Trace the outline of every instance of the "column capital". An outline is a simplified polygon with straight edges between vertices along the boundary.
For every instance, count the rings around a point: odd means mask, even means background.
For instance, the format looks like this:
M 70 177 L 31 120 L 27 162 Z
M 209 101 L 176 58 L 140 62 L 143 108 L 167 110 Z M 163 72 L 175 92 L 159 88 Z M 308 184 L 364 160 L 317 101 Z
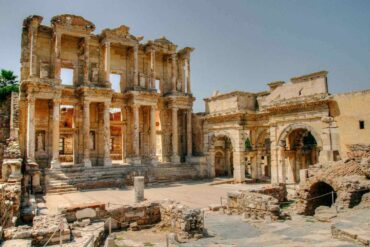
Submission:
M 54 104 L 60 104 L 61 102 L 61 98 L 53 98 L 52 100 Z
M 180 109 L 177 107 L 171 107 L 172 111 L 178 111 Z
M 133 46 L 133 50 L 134 52 L 138 52 L 139 48 L 138 45 L 134 45 L 136 46 Z
M 28 104 L 29 103 L 35 103 L 36 98 L 34 94 L 29 94 L 27 97 Z
M 110 108 L 111 104 L 111 102 L 109 101 L 104 101 L 103 104 L 104 104 L 104 108 Z
M 140 107 L 140 105 L 138 104 L 133 104 L 130 106 L 134 109 L 139 109 Z

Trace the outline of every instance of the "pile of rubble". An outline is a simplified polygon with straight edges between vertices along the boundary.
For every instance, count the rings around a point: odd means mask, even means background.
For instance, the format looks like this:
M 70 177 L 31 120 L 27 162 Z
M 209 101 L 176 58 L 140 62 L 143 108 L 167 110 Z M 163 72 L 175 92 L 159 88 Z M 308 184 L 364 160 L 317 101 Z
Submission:
M 169 227 L 172 231 L 176 232 L 179 239 L 200 238 L 203 236 L 204 221 L 203 212 L 199 209 L 192 209 L 184 205 L 178 203 L 171 200 L 165 200 L 160 203 L 160 213 L 161 221 L 159 227 Z
M 2 183 L 4 184 L 0 184 L 0 226 L 7 227 L 13 226 L 19 217 L 20 205 L 21 187 L 19 183 L 12 184 L 6 183 Z
M 35 216 L 33 220 L 33 226 L 23 225 L 16 227 L 11 227 L 4 230 L 4 240 L 17 239 L 31 239 L 33 245 L 40 246 L 44 245 L 48 243 L 53 244 L 59 243 L 61 236 L 63 242 L 70 240 L 70 230 L 68 226 L 67 221 L 64 216 L 58 215 L 53 215 L 49 216 Z M 63 233 L 60 236 L 60 230 L 62 230 L 61 233 Z

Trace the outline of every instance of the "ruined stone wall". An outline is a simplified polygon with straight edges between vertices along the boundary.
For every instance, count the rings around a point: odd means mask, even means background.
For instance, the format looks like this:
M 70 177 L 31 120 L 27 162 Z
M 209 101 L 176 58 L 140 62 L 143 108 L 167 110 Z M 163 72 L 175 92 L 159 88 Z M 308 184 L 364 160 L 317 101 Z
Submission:
M 4 101 L 0 102 L 0 167 L 3 161 L 3 156 L 6 144 L 6 140 L 9 138 L 10 134 L 10 128 L 11 108 L 11 95 L 9 95 Z M 0 174 L 1 176 L 1 172 L 0 170 Z
M 342 158 L 345 158 L 349 156 L 351 151 L 351 145 L 361 144 L 362 145 L 370 145 L 370 111 L 369 107 L 363 107 L 370 104 L 370 90 L 365 90 L 367 91 L 362 91 L 350 93 L 346 93 L 334 95 L 332 101 L 330 105 L 330 110 L 331 114 L 334 118 L 337 123 L 339 132 L 340 140 L 340 149 Z M 364 129 L 360 129 L 359 122 L 364 120 Z
M 4 228 L 8 227 L 13 226 L 17 219 L 19 218 L 20 214 L 21 187 L 19 183 L 12 184 L 6 183 L 1 183 L 0 186 L 0 226 L 4 226 Z
M 245 218 L 259 219 L 270 220 L 275 221 L 282 217 L 279 205 L 279 200 L 271 196 L 258 193 L 254 192 L 244 191 L 240 191 L 238 192 L 229 192 L 227 196 L 227 211 L 232 214 L 243 214 Z

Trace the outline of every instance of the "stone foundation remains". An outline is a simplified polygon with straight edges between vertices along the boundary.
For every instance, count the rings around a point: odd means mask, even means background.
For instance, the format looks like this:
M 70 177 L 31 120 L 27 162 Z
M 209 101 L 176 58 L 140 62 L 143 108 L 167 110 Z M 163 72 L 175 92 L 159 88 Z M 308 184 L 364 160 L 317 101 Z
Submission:
M 231 214 L 243 214 L 245 218 L 268 220 L 274 221 L 284 217 L 280 209 L 279 204 L 279 200 L 270 195 L 266 195 L 254 192 L 244 191 L 239 191 L 237 192 L 229 192 L 227 199 L 227 212 Z
M 369 168 L 354 160 L 348 160 L 347 162 L 341 161 L 315 165 L 309 168 L 307 174 L 306 182 L 300 185 L 298 192 L 299 201 L 296 206 L 296 210 L 298 214 L 313 215 L 316 208 L 322 205 L 331 206 L 333 201 L 338 208 L 351 208 L 360 203 L 362 195 L 366 193 L 370 190 L 370 181 L 366 176 Z

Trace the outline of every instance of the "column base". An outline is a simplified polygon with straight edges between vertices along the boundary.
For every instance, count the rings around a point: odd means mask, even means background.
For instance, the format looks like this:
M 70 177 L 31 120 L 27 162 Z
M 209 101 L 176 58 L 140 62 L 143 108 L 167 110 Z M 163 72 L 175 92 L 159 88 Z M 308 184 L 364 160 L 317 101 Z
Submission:
M 191 163 L 192 161 L 193 156 L 189 155 L 186 156 L 186 161 L 187 163 Z
M 84 159 L 83 161 L 84 167 L 89 168 L 93 167 L 92 166 L 91 161 L 90 159 Z
M 151 157 L 151 161 L 150 162 L 151 164 L 156 166 L 158 163 L 158 159 L 156 155 L 155 155 Z
M 126 157 L 126 162 L 130 164 L 137 165 L 141 165 L 141 157 Z
M 104 166 L 107 167 L 111 167 L 112 165 L 112 160 L 109 158 L 104 158 Z
M 180 163 L 180 157 L 177 155 L 172 155 L 171 158 L 171 162 L 174 163 Z
M 59 160 L 52 160 L 51 163 L 51 169 L 58 169 L 62 166 L 59 165 L 61 165 Z

